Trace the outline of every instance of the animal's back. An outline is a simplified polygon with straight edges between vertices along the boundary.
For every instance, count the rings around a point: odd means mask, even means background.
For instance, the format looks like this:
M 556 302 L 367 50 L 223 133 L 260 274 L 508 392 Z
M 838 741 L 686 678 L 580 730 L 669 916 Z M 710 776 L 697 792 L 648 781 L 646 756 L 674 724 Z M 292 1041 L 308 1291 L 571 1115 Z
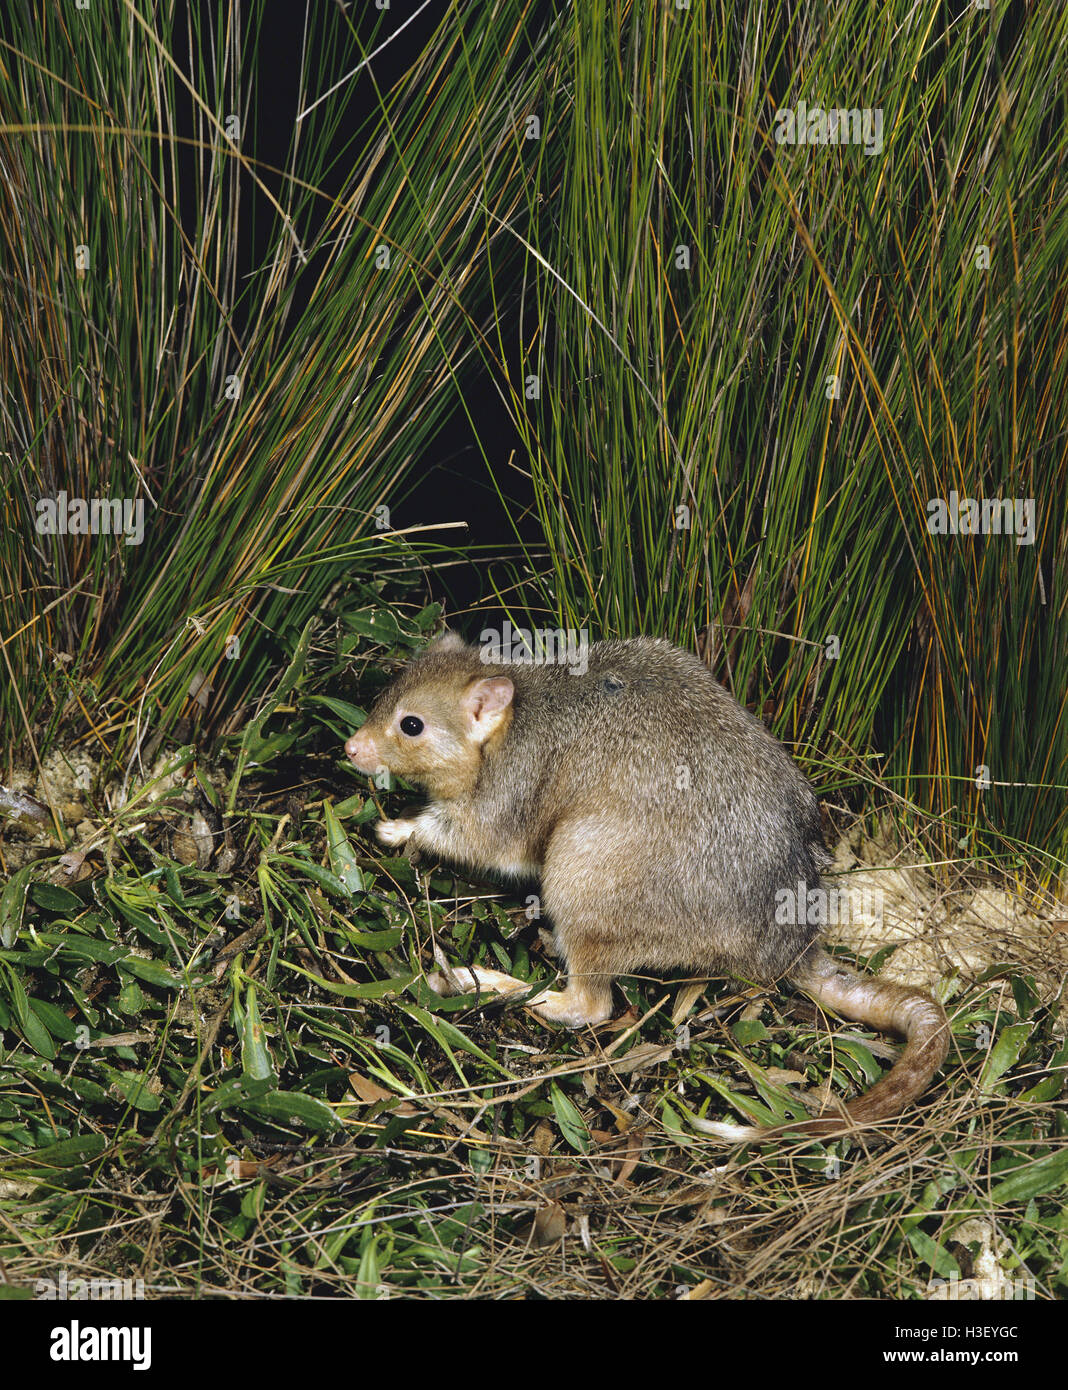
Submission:
M 509 750 L 539 749 L 537 766 L 501 768 L 512 786 L 524 784 L 544 821 L 540 850 L 548 905 L 593 883 L 609 917 L 615 907 L 642 921 L 651 965 L 726 968 L 763 980 L 780 976 L 793 968 L 820 928 L 806 921 L 776 922 L 777 892 L 818 888 L 823 852 L 815 795 L 781 745 L 720 686 L 697 658 L 656 638 L 593 644 L 583 676 L 560 666 L 508 668 L 516 685 L 515 724 Z

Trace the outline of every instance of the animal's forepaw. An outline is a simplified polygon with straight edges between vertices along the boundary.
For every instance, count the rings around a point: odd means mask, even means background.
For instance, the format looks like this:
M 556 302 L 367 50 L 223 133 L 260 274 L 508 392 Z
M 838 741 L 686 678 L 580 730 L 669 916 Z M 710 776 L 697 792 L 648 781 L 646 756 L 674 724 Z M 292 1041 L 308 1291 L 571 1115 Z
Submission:
M 395 847 L 403 846 L 411 838 L 416 828 L 415 820 L 399 819 L 379 821 L 376 827 L 376 835 L 379 841 L 386 846 Z

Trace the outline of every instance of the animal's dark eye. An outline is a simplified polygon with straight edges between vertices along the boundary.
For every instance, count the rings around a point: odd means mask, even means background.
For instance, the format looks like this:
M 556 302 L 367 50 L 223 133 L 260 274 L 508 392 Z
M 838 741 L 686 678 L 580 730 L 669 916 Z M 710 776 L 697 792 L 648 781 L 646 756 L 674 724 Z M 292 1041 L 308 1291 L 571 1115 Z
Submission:
M 407 736 L 414 737 L 420 734 L 424 728 L 424 722 L 416 716 L 409 715 L 404 717 L 400 722 L 400 729 Z

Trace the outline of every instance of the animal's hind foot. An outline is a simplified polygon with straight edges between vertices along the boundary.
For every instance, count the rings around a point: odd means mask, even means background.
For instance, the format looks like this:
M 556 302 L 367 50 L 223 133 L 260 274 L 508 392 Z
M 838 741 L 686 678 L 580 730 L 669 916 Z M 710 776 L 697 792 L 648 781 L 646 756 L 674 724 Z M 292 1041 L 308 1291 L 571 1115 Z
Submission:
M 558 1022 L 572 1028 L 603 1023 L 612 1015 L 610 991 L 589 990 L 579 981 L 571 980 L 563 991 L 545 990 L 526 1001 L 526 1006 L 543 1019 Z M 439 947 L 435 947 L 435 959 L 441 969 L 427 976 L 427 983 L 435 992 L 443 995 L 481 991 L 508 997 L 529 993 L 532 985 L 500 971 L 484 967 L 454 967 L 449 964 Z

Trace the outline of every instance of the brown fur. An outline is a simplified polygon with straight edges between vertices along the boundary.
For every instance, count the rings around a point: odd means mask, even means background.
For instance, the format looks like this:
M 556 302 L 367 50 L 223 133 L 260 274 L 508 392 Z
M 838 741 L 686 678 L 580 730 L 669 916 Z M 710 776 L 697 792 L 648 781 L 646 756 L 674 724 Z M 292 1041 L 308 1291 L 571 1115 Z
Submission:
M 612 1012 L 611 980 L 644 967 L 724 973 L 769 982 L 788 977 L 826 1005 L 854 1019 L 907 1035 L 908 1043 L 896 1067 L 842 1116 L 790 1126 L 791 1132 L 828 1133 L 896 1114 L 923 1090 L 945 1057 L 949 1029 L 940 1006 L 926 994 L 858 975 L 834 962 L 816 945 L 819 923 L 776 921 L 776 893 L 818 887 L 826 862 L 815 795 L 783 747 L 720 686 L 697 658 L 661 640 L 644 638 L 593 644 L 583 676 L 560 665 L 484 665 L 478 652 L 450 633 L 409 666 L 377 702 L 362 729 L 345 744 L 350 757 L 366 773 L 383 767 L 427 789 L 431 803 L 415 819 L 381 822 L 379 837 L 394 846 L 406 842 L 459 863 L 518 877 L 540 875 L 543 897 L 568 974 L 567 988 L 529 1001 L 534 1011 L 572 1026 L 604 1022 Z M 528 988 L 497 971 L 444 969 L 447 977 L 432 977 L 439 988 L 479 987 L 510 994 Z M 721 1137 L 753 1137 L 766 1131 L 709 1125 Z M 416 737 L 402 731 L 401 722 L 415 716 L 424 726 Z

